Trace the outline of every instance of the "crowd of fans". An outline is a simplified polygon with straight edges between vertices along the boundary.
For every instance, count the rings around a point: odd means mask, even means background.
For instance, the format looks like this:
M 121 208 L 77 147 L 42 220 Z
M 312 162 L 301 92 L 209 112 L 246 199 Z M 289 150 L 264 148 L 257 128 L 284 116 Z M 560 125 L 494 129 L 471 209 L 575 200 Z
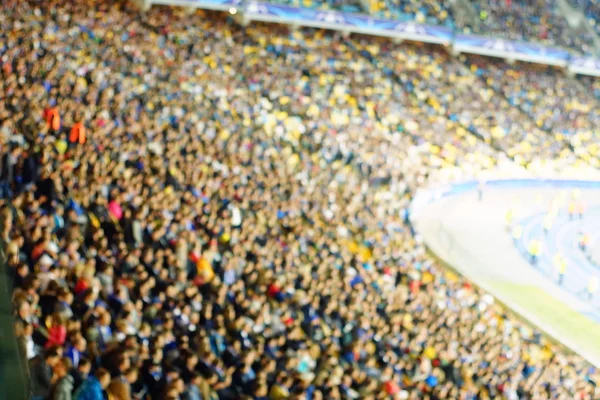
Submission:
M 571 145 L 575 154 L 594 166 L 600 166 L 598 162 L 599 151 L 595 129 L 600 121 L 600 102 L 597 96 L 597 79 L 566 77 L 562 71 L 546 66 L 523 63 L 512 65 L 502 62 L 491 62 L 487 59 L 472 57 L 468 60 L 472 68 L 480 71 L 488 84 L 505 95 L 511 105 L 518 108 L 531 117 L 537 127 L 553 134 L 557 144 L 563 142 Z
M 393 45 L 389 42 L 385 42 L 375 50 L 382 65 L 394 73 L 405 89 L 411 91 L 415 98 L 420 100 L 419 109 L 424 103 L 428 106 L 420 111 L 438 116 L 447 121 L 454 122 L 464 130 L 473 134 L 471 141 L 478 137 L 490 145 L 485 148 L 473 149 L 464 149 L 457 154 L 470 157 L 483 156 L 487 159 L 486 168 L 491 167 L 494 160 L 507 156 L 520 165 L 538 164 L 542 160 L 552 159 L 565 165 L 574 163 L 575 155 L 564 143 L 556 140 L 538 127 L 533 119 L 509 102 L 505 96 L 486 80 L 482 70 L 475 65 L 465 65 L 466 57 L 454 58 L 441 48 L 412 46 L 400 47 Z M 435 129 L 439 141 L 448 148 L 451 144 L 447 142 L 446 130 Z M 405 106 L 395 110 L 387 110 L 386 115 L 398 115 Z M 426 135 L 419 126 L 419 134 Z M 432 136 L 425 136 L 429 142 Z M 490 152 L 491 148 L 500 152 Z M 462 163 L 457 164 L 473 164 L 472 162 Z M 420 116 L 419 121 L 426 120 Z
M 557 6 L 556 1 L 508 0 L 474 0 L 469 3 L 476 15 L 474 19 L 467 17 L 468 12 L 460 18 L 454 19 L 453 7 L 470 7 L 465 4 L 453 4 L 449 1 L 417 0 L 367 0 L 363 2 L 356 0 L 329 0 L 325 1 L 311 0 L 272 0 L 273 2 L 286 4 L 298 7 L 315 8 L 355 13 L 366 12 L 378 17 L 402 21 L 413 21 L 424 24 L 443 26 L 465 32 L 520 41 L 529 41 L 566 48 L 578 54 L 595 55 L 594 40 L 590 33 L 581 27 L 570 27 L 566 19 Z M 595 18 L 598 14 L 596 3 L 590 0 L 585 2 L 585 13 L 589 16 L 591 24 L 596 26 Z
M 572 7 L 577 10 L 581 11 L 587 19 L 589 24 L 593 27 L 596 33 L 600 34 L 600 25 L 598 20 L 600 15 L 600 3 L 596 0 L 570 0 L 569 2 Z
M 598 372 L 578 356 L 567 354 L 510 315 L 488 295 L 440 266 L 426 251 L 410 223 L 409 205 L 416 188 L 445 177 L 445 171 L 472 177 L 501 163 L 531 165 L 550 155 L 566 165 L 576 163 L 571 151 L 531 125 L 527 115 L 499 95 L 477 72 L 435 48 L 345 37 L 335 34 L 258 25 L 242 28 L 218 15 L 178 15 L 175 8 L 154 8 L 144 15 L 122 2 L 13 1 L 0 16 L 0 117 L 2 221 L 1 231 L 15 311 L 15 325 L 24 372 L 34 399 L 375 399 L 594 398 Z
M 475 26 L 475 32 L 496 37 L 501 37 L 512 40 L 531 41 L 549 45 L 565 47 L 580 53 L 589 54 L 594 53 L 593 40 L 586 31 L 575 31 L 569 27 L 568 22 L 557 6 L 556 1 L 530 0 L 475 0 L 471 2 L 479 16 L 481 24 Z
M 394 19 L 402 21 L 414 21 L 425 24 L 445 26 L 449 28 L 454 28 L 454 21 L 450 5 L 446 1 L 423 0 L 374 0 L 369 3 L 371 6 L 371 12 L 376 15 L 388 19 Z

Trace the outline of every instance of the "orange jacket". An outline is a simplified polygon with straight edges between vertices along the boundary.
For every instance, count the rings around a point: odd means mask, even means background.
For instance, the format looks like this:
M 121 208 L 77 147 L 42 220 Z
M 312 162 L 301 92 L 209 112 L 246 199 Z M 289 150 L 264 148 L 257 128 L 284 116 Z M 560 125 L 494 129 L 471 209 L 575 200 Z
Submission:
M 47 108 L 44 112 L 44 117 L 48 125 L 52 130 L 57 131 L 60 129 L 61 120 L 60 117 L 57 107 L 53 107 L 51 108 Z
M 77 143 L 84 144 L 86 141 L 86 131 L 84 126 L 82 122 L 78 122 L 73 125 L 73 126 L 70 133 L 69 140 L 72 143 Z

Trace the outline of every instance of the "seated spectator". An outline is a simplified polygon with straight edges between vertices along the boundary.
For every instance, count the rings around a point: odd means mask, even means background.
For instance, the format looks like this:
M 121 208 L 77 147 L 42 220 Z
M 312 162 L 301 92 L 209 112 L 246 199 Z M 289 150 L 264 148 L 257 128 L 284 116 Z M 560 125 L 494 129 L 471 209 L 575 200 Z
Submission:
M 38 355 L 29 361 L 31 392 L 34 400 L 45 400 L 50 394 L 53 383 L 58 380 L 54 377 L 54 369 L 61 359 L 61 355 L 59 349 L 55 348 L 50 348 L 45 351 L 43 355 Z
M 591 54 L 595 51 L 593 47 L 593 38 L 585 31 L 570 27 L 565 17 L 559 9 L 556 1 L 546 2 L 542 1 L 502 0 L 473 0 L 471 3 L 479 16 L 480 24 L 469 25 L 469 30 L 474 29 L 475 33 L 515 40 L 521 40 L 537 42 L 548 45 L 568 48 L 580 53 Z
M 105 368 L 98 368 L 95 373 L 85 380 L 78 390 L 76 390 L 73 397 L 76 400 L 104 400 L 104 392 L 108 387 L 110 383 L 110 374 Z
M 81 385 L 87 380 L 90 374 L 92 366 L 92 362 L 86 357 L 81 358 L 76 366 L 72 363 L 73 367 L 70 373 L 73 379 L 73 391 L 76 392 Z M 68 358 L 72 361 L 70 357 Z
M 53 368 L 53 374 L 52 378 L 53 382 L 52 387 L 49 394 L 48 399 L 53 400 L 71 400 L 74 388 L 73 378 L 70 374 L 72 367 L 71 361 L 67 357 L 62 357 L 55 364 Z

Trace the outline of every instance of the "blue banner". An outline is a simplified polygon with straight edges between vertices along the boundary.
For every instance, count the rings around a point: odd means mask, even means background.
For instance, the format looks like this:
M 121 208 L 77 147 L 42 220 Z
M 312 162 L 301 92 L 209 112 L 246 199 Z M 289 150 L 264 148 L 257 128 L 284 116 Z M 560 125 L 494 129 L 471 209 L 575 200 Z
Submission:
M 298 8 L 285 5 L 274 4 L 255 1 L 249 1 L 244 11 L 246 19 L 266 22 L 287 23 L 319 28 L 339 30 L 347 32 L 368 34 L 396 38 L 404 40 L 410 40 L 442 44 L 450 44 L 452 37 L 452 31 L 448 28 L 374 18 L 367 15 L 346 13 L 335 11 L 325 11 L 316 9 Z
M 563 66 L 567 65 L 570 55 L 567 50 L 559 48 L 548 47 L 532 43 L 519 42 L 495 38 L 457 34 L 454 38 L 454 49 L 459 52 L 470 53 L 530 62 L 535 62 L 552 65 Z
M 239 7 L 243 4 L 243 0 L 150 0 L 150 5 L 166 5 L 173 6 L 192 7 L 196 8 L 213 10 L 226 11 L 231 10 L 229 9 Z
M 573 73 L 580 74 L 596 76 L 600 76 L 600 59 L 593 58 L 589 57 L 573 57 L 570 62 L 569 68 Z

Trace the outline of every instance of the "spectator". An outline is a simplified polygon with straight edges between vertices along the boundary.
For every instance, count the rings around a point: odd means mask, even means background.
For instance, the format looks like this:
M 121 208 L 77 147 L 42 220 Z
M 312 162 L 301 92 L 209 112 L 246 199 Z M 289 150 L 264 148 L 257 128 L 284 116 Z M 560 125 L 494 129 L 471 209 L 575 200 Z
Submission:
M 52 400 L 71 400 L 74 387 L 73 378 L 69 373 L 72 368 L 71 362 L 68 358 L 64 357 L 57 361 L 53 368 L 53 378 L 52 376 L 53 383 L 48 398 Z
M 185 400 L 200 400 L 204 398 L 200 390 L 200 386 L 202 382 L 202 376 L 196 372 L 193 372 L 189 378 L 189 382 L 186 387 L 183 398 Z
M 81 334 L 77 333 L 73 335 L 71 340 L 72 344 L 67 347 L 65 351 L 65 356 L 71 360 L 73 367 L 77 368 L 81 359 L 82 359 L 87 348 L 87 342 Z
M 43 355 L 39 355 L 30 360 L 29 364 L 30 368 L 30 378 L 32 397 L 35 400 L 45 400 L 50 394 L 53 382 L 57 380 L 54 377 L 54 369 L 59 362 L 60 362 L 61 356 L 59 352 L 56 348 L 48 348 Z
M 107 388 L 110 382 L 110 374 L 105 368 L 98 368 L 96 372 L 87 379 L 80 387 L 73 396 L 75 400 L 104 400 L 104 392 Z
M 21 147 L 11 143 L 9 150 L 3 154 L 1 161 L 2 161 L 0 173 L 0 194 L 3 198 L 7 199 L 12 197 L 13 187 L 15 180 L 15 168 L 18 162 L 21 151 Z
M 73 379 L 73 384 L 74 392 L 76 392 L 81 385 L 87 380 L 90 375 L 92 364 L 88 358 L 82 357 L 79 361 L 77 367 L 73 363 L 73 368 L 70 372 Z M 70 357 L 68 358 L 72 361 Z

